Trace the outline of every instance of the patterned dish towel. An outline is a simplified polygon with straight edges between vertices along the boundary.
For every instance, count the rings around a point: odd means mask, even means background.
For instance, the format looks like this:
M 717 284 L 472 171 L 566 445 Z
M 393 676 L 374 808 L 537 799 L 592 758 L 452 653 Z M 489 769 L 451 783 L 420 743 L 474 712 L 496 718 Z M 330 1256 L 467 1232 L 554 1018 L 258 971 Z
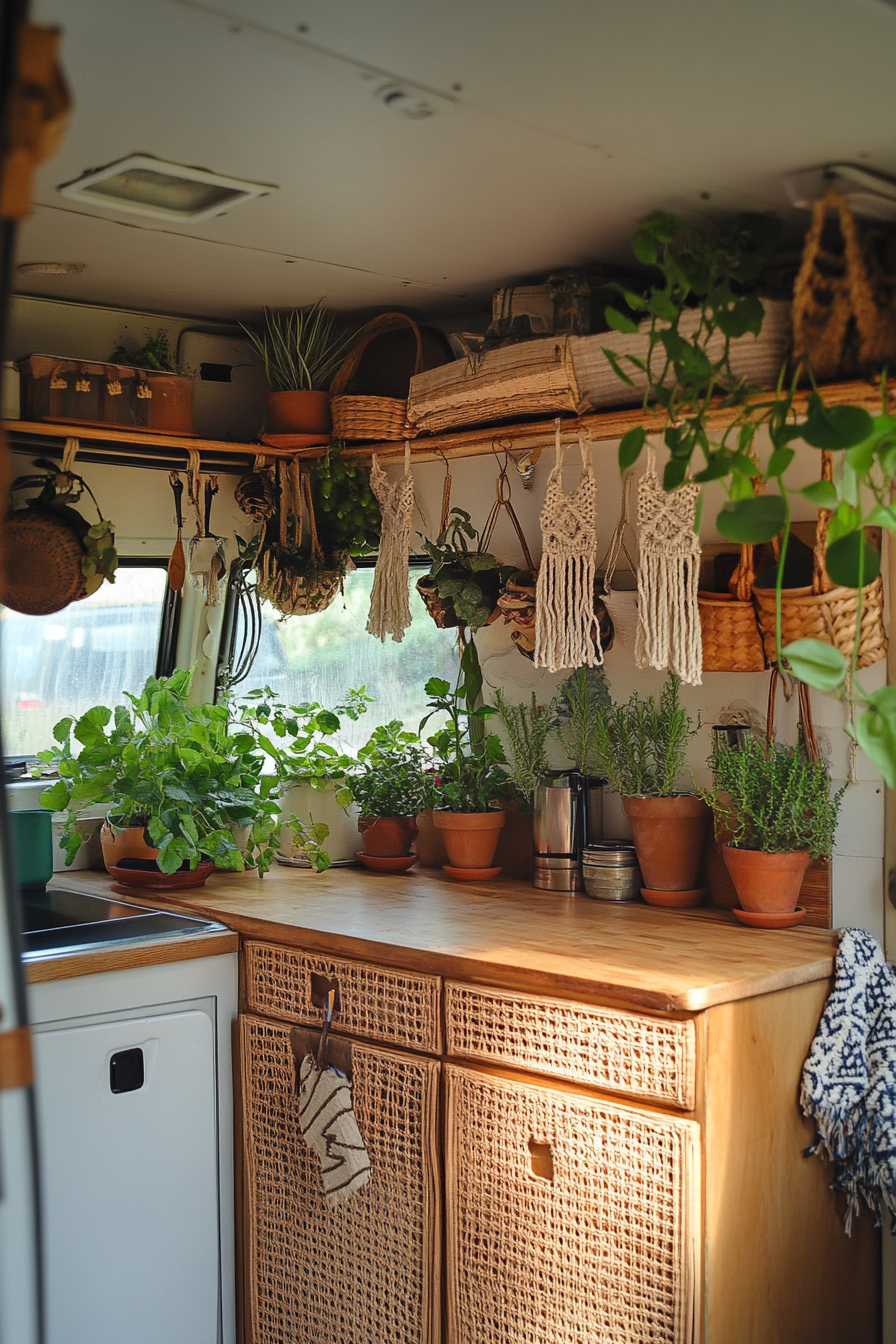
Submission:
M 896 1233 L 896 976 L 875 939 L 863 929 L 845 929 L 842 934 L 837 957 L 835 982 L 803 1070 L 801 1094 L 802 1111 L 817 1124 L 816 1142 L 805 1152 L 831 1161 L 835 1170 L 831 1188 L 846 1193 L 845 1230 L 849 1236 L 853 1217 L 860 1212 L 860 1196 L 873 1212 L 878 1227 L 883 1207 L 890 1211 L 891 1231 Z
M 301 1063 L 299 1077 L 299 1127 L 305 1141 L 318 1155 L 321 1165 L 325 1202 L 330 1207 L 336 1207 L 348 1200 L 370 1181 L 370 1161 L 353 1112 L 350 1081 L 334 1067 L 319 1068 L 311 1056 L 307 1054 Z

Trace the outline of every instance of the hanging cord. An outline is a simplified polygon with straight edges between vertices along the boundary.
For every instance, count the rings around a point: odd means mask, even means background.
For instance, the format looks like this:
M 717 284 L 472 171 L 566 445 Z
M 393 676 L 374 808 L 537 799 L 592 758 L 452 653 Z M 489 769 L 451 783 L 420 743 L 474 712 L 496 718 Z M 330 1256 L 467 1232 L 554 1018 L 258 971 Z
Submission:
M 797 682 L 799 715 L 799 721 L 807 756 L 814 765 L 820 758 L 820 751 L 814 726 L 809 689 L 804 682 Z M 774 744 L 776 701 L 777 688 L 780 680 L 785 696 L 788 701 L 792 694 L 792 687 L 788 687 L 787 682 L 776 666 L 771 672 L 768 697 L 766 729 L 766 750 L 771 750 Z
M 612 595 L 612 582 L 620 557 L 625 559 L 633 576 L 637 574 L 637 566 L 625 540 L 625 533 L 629 525 L 629 504 L 631 485 L 636 475 L 635 468 L 630 468 L 623 478 L 622 491 L 621 514 L 606 553 L 598 568 L 603 574 L 604 596 Z
M 519 541 L 527 570 L 534 573 L 535 567 L 524 533 L 511 502 L 511 483 L 507 473 L 510 460 L 509 453 L 505 449 L 503 466 L 493 447 L 494 454 L 499 466 L 499 472 L 496 482 L 496 498 L 480 536 L 479 553 L 488 552 L 495 526 L 502 510 L 507 514 Z
M 452 483 L 452 479 L 449 462 L 444 452 L 439 451 L 445 466 L 445 477 L 443 483 L 439 531 L 438 535 L 441 536 L 447 528 L 450 511 L 450 506 Z
M 408 590 L 409 586 L 409 553 L 414 504 L 414 488 L 411 470 L 411 442 L 405 441 L 404 473 L 392 484 L 374 453 L 371 464 L 370 485 L 381 507 L 382 528 L 366 630 L 384 643 L 387 634 L 391 635 L 393 642 L 400 643 L 411 622 Z

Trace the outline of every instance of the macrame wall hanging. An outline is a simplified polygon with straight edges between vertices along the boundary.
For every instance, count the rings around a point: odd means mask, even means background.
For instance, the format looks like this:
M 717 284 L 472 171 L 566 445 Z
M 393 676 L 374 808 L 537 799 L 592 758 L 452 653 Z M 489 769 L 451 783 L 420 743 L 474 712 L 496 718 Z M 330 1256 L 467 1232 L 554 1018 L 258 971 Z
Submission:
M 655 447 L 648 448 L 648 466 L 639 484 L 638 503 L 639 552 L 638 581 L 638 627 L 635 648 L 635 665 L 674 672 L 687 684 L 702 685 L 702 644 L 698 602 L 700 543 L 695 527 L 699 485 L 687 484 L 667 493 L 657 478 Z
M 580 434 L 581 480 L 574 490 L 567 492 L 562 489 L 562 470 L 565 450 L 561 441 L 561 420 L 555 420 L 555 464 L 548 478 L 545 501 L 540 518 L 543 548 L 536 591 L 536 631 L 534 665 L 551 671 L 603 664 L 603 651 L 594 603 L 596 537 L 595 516 L 596 484 L 586 437 Z
M 401 642 L 405 631 L 412 622 L 408 598 L 410 542 L 414 504 L 414 487 L 410 464 L 411 460 L 410 443 L 405 441 L 404 473 L 392 483 L 374 453 L 372 458 L 370 482 L 372 490 L 380 505 L 382 517 L 382 529 L 366 630 L 384 643 L 388 633 L 394 642 Z

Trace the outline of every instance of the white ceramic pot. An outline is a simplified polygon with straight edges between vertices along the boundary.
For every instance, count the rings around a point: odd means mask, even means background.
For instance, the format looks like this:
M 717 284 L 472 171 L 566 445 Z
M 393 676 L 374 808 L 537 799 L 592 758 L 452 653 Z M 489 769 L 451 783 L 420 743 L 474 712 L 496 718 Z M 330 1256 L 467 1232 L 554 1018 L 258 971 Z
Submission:
M 313 819 L 314 823 L 324 822 L 329 828 L 329 835 L 320 845 L 329 855 L 333 863 L 355 862 L 357 853 L 361 847 L 358 825 L 359 808 L 354 804 L 346 811 L 335 800 L 335 786 L 320 791 L 312 789 L 309 784 L 297 784 L 287 791 L 282 801 L 281 816 L 284 821 L 294 813 L 305 823 Z M 288 862 L 301 861 L 302 856 L 289 827 L 285 824 L 281 829 L 277 856 Z

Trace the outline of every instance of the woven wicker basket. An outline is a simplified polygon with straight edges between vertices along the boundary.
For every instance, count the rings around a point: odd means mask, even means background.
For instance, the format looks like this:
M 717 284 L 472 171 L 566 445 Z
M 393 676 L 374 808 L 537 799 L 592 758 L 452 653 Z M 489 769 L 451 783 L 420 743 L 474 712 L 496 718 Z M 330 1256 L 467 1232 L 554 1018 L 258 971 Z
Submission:
M 47 615 L 61 610 L 71 602 L 86 597 L 86 586 L 81 564 L 84 553 L 79 537 L 66 521 L 48 511 L 24 508 L 8 515 L 5 526 L 4 544 L 5 566 L 2 603 L 11 609 L 27 615 Z
M 386 313 L 373 319 L 360 331 L 356 344 L 334 377 L 330 387 L 333 434 L 334 440 L 369 441 L 400 441 L 417 435 L 407 418 L 407 400 L 386 397 L 345 395 L 345 390 L 357 370 L 365 350 L 378 336 L 408 325 L 415 334 L 417 349 L 414 372 L 419 375 L 423 366 L 423 348 L 421 334 L 413 319 L 402 313 Z
M 744 545 L 741 549 L 740 562 L 730 582 L 731 593 L 699 592 L 698 604 L 701 627 L 704 671 L 724 671 L 747 672 L 763 670 L 766 665 L 765 652 L 752 597 L 755 575 L 753 567 L 753 547 Z
M 855 641 L 859 590 L 832 585 L 825 568 L 827 527 L 831 514 L 826 510 L 819 510 L 816 531 L 813 584 L 809 587 L 782 591 L 782 646 L 799 639 L 810 638 L 834 645 L 846 658 L 851 658 Z M 863 589 L 858 668 L 872 665 L 885 657 L 887 649 L 883 610 L 884 598 L 882 576 Z M 776 594 L 774 589 L 753 587 L 759 625 L 763 636 L 767 659 L 772 666 L 776 663 Z M 826 451 L 822 455 L 822 478 L 832 480 L 832 455 Z

